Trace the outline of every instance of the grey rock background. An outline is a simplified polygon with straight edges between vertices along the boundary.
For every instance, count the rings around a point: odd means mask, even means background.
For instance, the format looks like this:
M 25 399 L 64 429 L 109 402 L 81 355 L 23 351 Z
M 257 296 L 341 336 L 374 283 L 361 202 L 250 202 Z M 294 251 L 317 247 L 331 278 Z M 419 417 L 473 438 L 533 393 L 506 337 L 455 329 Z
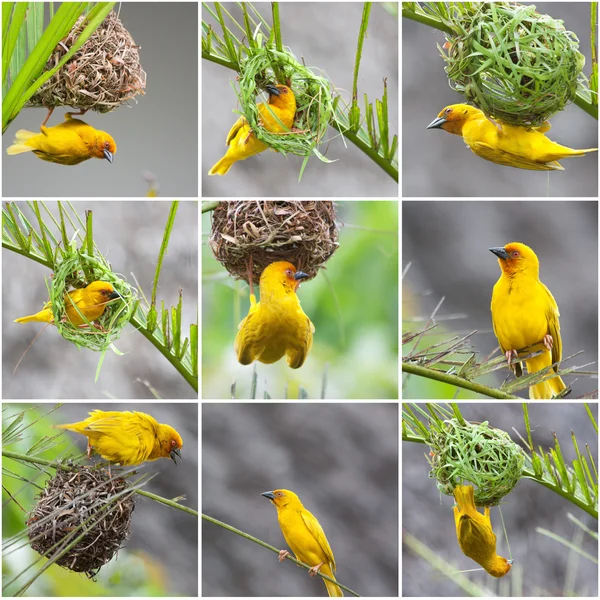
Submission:
M 13 370 L 20 357 L 43 326 L 39 323 L 13 324 L 14 318 L 36 313 L 48 298 L 45 279 L 51 275 L 48 268 L 9 251 L 3 250 L 2 272 L 3 332 L 2 342 L 3 399 L 34 399 L 153 398 L 150 390 L 135 379 L 147 380 L 163 398 L 197 398 L 196 393 L 161 354 L 129 324 L 115 345 L 125 356 L 119 356 L 110 351 L 106 353 L 98 381 L 93 383 L 100 353 L 78 349 L 59 335 L 54 328 L 48 327 L 28 351 L 15 374 Z M 114 269 L 134 285 L 133 272 L 149 301 L 164 229 L 170 209 L 170 201 L 79 201 L 74 204 L 82 218 L 85 210 L 93 210 L 94 240 Z M 189 332 L 190 323 L 197 323 L 198 289 L 198 205 L 195 200 L 180 203 L 160 277 L 157 297 L 170 307 L 177 304 L 179 296 L 179 287 L 183 289 L 183 331 Z M 54 213 L 58 212 L 55 203 L 48 203 Z
M 523 242 L 533 248 L 540 261 L 540 279 L 551 291 L 559 307 L 564 358 L 583 349 L 585 353 L 572 359 L 566 364 L 581 365 L 598 360 L 598 206 L 596 201 L 404 201 L 402 205 L 403 267 L 412 260 L 412 266 L 403 281 L 403 316 L 428 316 L 443 295 L 446 299 L 438 315 L 465 313 L 467 318 L 442 322 L 440 327 L 465 334 L 477 328 L 478 332 L 471 340 L 483 357 L 498 345 L 492 326 L 490 308 L 492 289 L 501 274 L 496 258 L 487 248 L 501 246 L 513 241 Z M 598 389 L 597 378 L 582 376 L 574 383 L 571 399 Z M 509 371 L 495 372 L 488 383 L 499 386 Z M 576 376 L 567 375 L 564 382 L 571 384 Z M 598 370 L 596 363 L 584 370 Z M 432 292 L 429 296 L 421 296 L 426 291 Z M 518 393 L 528 396 L 526 390 Z
M 202 511 L 281 549 L 287 547 L 277 521 L 276 508 L 260 494 L 278 488 L 290 489 L 298 494 L 305 507 L 317 517 L 326 534 L 335 556 L 339 581 L 364 596 L 398 596 L 398 405 L 389 403 L 318 404 L 314 403 L 211 403 L 202 405 Z M 278 563 L 276 554 L 204 520 L 202 524 L 202 596 L 327 596 L 324 584 L 288 562 Z
M 407 197 L 544 197 L 589 197 L 598 195 L 598 153 L 562 161 L 565 172 L 536 172 L 496 165 L 473 154 L 459 137 L 440 130 L 426 130 L 427 126 L 446 105 L 464 102 L 464 96 L 450 89 L 444 69 L 445 64 L 435 44 L 444 45 L 444 33 L 406 19 L 402 19 L 403 49 L 402 71 L 403 75 L 402 99 L 403 119 L 402 142 L 402 196 Z M 598 122 L 572 103 L 563 111 L 552 118 L 552 129 L 547 135 L 552 140 L 573 148 L 598 147 Z M 590 4 L 585 2 L 535 2 L 538 12 L 563 20 L 566 28 L 576 33 L 580 41 L 580 50 L 586 57 L 585 75 L 589 75 L 591 67 L 590 42 Z
M 149 189 L 143 175 L 150 171 L 158 182 L 160 196 L 198 197 L 198 177 L 196 167 L 198 159 L 198 5 L 194 2 L 125 2 L 116 6 L 124 25 L 140 47 L 140 61 L 147 74 L 146 95 L 137 97 L 138 103 L 131 101 L 131 109 L 124 106 L 104 115 L 88 112 L 83 118 L 90 126 L 109 132 L 115 139 L 118 148 L 112 164 L 104 160 L 91 159 L 77 166 L 66 166 L 45 162 L 32 155 L 7 156 L 6 151 L 18 129 L 37 131 L 46 114 L 44 109 L 25 108 L 13 122 L 2 139 L 3 165 L 3 197 L 144 197 Z M 51 118 L 49 125 L 60 124 L 69 109 L 58 107 Z
M 496 580 L 483 571 L 464 574 L 470 579 L 490 590 L 489 595 L 536 596 L 568 596 L 565 588 L 568 570 L 574 582 L 573 595 L 595 597 L 598 593 L 598 566 L 585 558 L 576 561 L 567 548 L 535 531 L 537 527 L 544 528 L 571 541 L 578 528 L 566 517 L 569 512 L 594 531 L 598 531 L 598 522 L 577 506 L 535 482 L 523 479 L 505 499 L 502 511 L 514 563 L 512 570 L 502 580 Z M 428 479 L 429 466 L 423 454 L 430 450 L 422 444 L 402 442 L 402 528 L 425 544 L 440 557 L 458 570 L 477 568 L 477 564 L 463 555 L 457 543 L 451 497 L 440 495 L 433 480 Z M 581 452 L 587 443 L 596 463 L 598 455 L 597 435 L 582 404 L 550 403 L 529 403 L 529 411 L 534 445 L 547 449 L 554 446 L 553 430 L 560 441 L 567 465 L 576 457 L 571 440 L 571 430 L 575 432 Z M 403 543 L 402 566 L 402 596 L 447 597 L 465 596 L 465 592 L 415 554 Z M 515 442 L 520 443 L 513 426 L 522 436 L 526 435 L 521 405 L 495 402 L 479 403 L 461 403 L 460 408 L 464 418 L 473 421 L 489 421 L 490 425 L 507 431 Z M 497 538 L 499 555 L 508 556 L 498 508 L 493 508 L 490 515 Z M 584 534 L 583 550 L 596 557 L 598 553 L 597 542 Z M 590 405 L 596 421 L 598 417 L 597 405 Z M 511 591 L 503 590 L 499 586 L 509 585 Z
M 298 177 L 303 158 L 291 155 L 286 158 L 269 151 L 235 164 L 226 176 L 208 176 L 208 171 L 226 152 L 225 140 L 228 132 L 239 115 L 231 111 L 236 108 L 237 99 L 230 85 L 238 73 L 203 59 L 202 66 L 202 193 L 204 197 L 275 197 L 395 197 L 398 193 L 397 183 L 352 144 L 347 142 L 347 149 L 339 136 L 321 150 L 330 160 L 339 159 L 335 164 L 326 164 L 312 156 L 299 184 Z M 299 60 L 303 57 L 306 65 L 321 68 L 342 93 L 342 98 L 348 101 L 351 93 L 357 41 L 362 12 L 362 3 L 288 2 L 279 5 L 283 44 L 289 47 Z M 364 112 L 364 92 L 373 103 L 383 95 L 383 79 L 387 77 L 390 127 L 392 134 L 398 132 L 398 18 L 390 14 L 381 4 L 375 3 L 371 11 L 368 34 L 364 44 L 358 86 L 361 111 Z M 258 8 L 268 24 L 272 22 L 270 4 L 257 4 Z M 236 5 L 226 4 L 227 9 L 238 20 L 241 13 Z M 203 18 L 213 23 L 212 18 L 203 8 Z M 329 136 L 338 135 L 330 127 Z M 215 29 L 221 35 L 221 27 Z

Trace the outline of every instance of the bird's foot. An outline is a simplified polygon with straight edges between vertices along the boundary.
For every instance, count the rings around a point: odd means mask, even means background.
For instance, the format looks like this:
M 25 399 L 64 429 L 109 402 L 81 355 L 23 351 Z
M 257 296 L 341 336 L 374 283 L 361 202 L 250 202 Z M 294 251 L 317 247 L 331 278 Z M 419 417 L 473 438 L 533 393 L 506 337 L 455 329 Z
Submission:
M 290 555 L 289 551 L 285 550 L 281 550 L 280 549 L 278 558 L 279 562 L 282 562 L 286 557 Z
M 65 113 L 65 119 L 67 120 L 72 118 L 75 116 L 82 116 L 86 114 L 87 110 L 88 109 L 80 109 L 79 112 L 69 112 Z
M 89 440 L 88 439 L 87 454 L 87 458 L 90 459 L 91 457 L 92 450 L 92 446 L 89 444 Z
M 546 334 L 543 339 L 543 343 L 547 350 L 551 351 L 553 347 L 553 339 L 551 335 L 550 334 Z
M 49 109 L 48 107 L 48 112 L 45 118 L 40 127 L 40 128 L 44 127 L 47 123 L 54 110 L 54 107 L 50 107 Z
M 514 358 L 516 361 L 518 358 L 518 354 L 517 350 L 510 350 L 505 353 L 505 356 L 509 365 L 511 364 L 511 358 Z
M 316 576 L 320 568 L 324 563 L 322 562 L 317 565 L 313 567 L 311 567 L 308 571 L 309 575 L 312 577 Z
M 252 255 L 250 255 L 248 261 L 248 274 L 250 290 L 250 294 L 254 296 L 253 285 L 253 262 Z

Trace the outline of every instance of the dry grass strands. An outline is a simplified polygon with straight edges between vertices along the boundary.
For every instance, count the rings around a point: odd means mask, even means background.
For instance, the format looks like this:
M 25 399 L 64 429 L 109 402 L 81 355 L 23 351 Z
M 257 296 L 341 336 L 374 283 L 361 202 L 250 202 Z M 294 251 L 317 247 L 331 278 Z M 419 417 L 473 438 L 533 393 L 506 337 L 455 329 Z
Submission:
M 28 536 L 33 549 L 49 558 L 62 553 L 55 563 L 66 569 L 77 572 L 84 572 L 91 579 L 102 566 L 109 562 L 129 536 L 131 518 L 135 503 L 133 494 L 125 494 L 111 501 L 115 495 L 130 487 L 122 477 L 111 481 L 105 469 L 95 469 L 76 466 L 71 472 L 59 469 L 40 494 L 36 506 L 27 514 Z M 86 534 L 75 546 L 63 552 L 80 534 Z
M 212 227 L 209 243 L 215 256 L 234 278 L 240 278 L 248 282 L 248 268 L 250 256 L 253 264 L 253 281 L 257 283 L 265 267 L 275 261 L 287 261 L 313 278 L 339 246 L 334 204 L 330 201 L 276 201 L 255 200 L 251 201 L 222 201 L 212 213 Z
M 146 74 L 141 66 L 137 46 L 129 33 L 113 11 L 107 17 L 76 54 L 49 80 L 40 89 L 30 100 L 26 106 L 43 106 L 47 107 L 66 106 L 106 113 L 144 93 L 146 82 Z M 80 17 L 66 39 L 60 42 L 49 59 L 45 71 L 53 68 L 68 51 L 84 27 L 84 17 Z

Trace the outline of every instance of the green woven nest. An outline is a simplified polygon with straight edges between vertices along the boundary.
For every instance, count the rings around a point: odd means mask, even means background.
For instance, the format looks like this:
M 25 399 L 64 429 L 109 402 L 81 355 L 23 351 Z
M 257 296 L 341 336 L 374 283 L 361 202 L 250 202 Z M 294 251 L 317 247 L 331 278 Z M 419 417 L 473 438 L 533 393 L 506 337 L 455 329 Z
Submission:
M 558 111 L 563 110 L 568 102 L 573 100 L 579 88 L 586 89 L 586 77 L 581 73 L 586 59 L 578 50 L 579 41 L 575 34 L 565 29 L 562 21 L 537 13 L 534 5 L 524 6 L 514 3 L 474 3 L 473 9 L 454 12 L 450 23 L 456 34 L 447 36 L 449 47 L 447 53 L 440 47 L 441 54 L 447 64 L 445 69 L 451 87 L 462 94 L 485 113 L 506 123 L 520 125 L 540 125 Z
M 269 47 L 252 48 L 240 64 L 239 88 L 240 112 L 245 118 L 258 139 L 283 154 L 289 153 L 305 157 L 315 153 L 320 159 L 325 160 L 317 149 L 326 134 L 330 120 L 334 117 L 334 107 L 333 94 L 330 81 L 325 77 L 317 75 L 309 68 L 298 62 L 289 49 L 281 52 Z M 272 133 L 261 127 L 256 95 L 264 89 L 266 84 L 275 82 L 281 83 L 291 88 L 296 98 L 297 109 L 293 127 L 299 132 Z M 280 78 L 278 81 L 274 67 L 279 71 Z
M 428 459 L 432 468 L 429 475 L 437 480 L 437 488 L 447 495 L 453 495 L 454 488 L 466 481 L 476 486 L 475 493 L 475 503 L 479 506 L 497 506 L 503 497 L 510 493 L 520 479 L 524 463 L 524 455 L 522 450 L 505 431 L 490 427 L 486 421 L 480 424 L 465 422 L 461 423 L 457 418 L 444 421 L 443 429 L 432 428 L 429 442 L 433 455 Z
M 123 329 L 129 321 L 135 309 L 137 293 L 121 276 L 112 272 L 110 266 L 102 256 L 90 257 L 80 252 L 67 255 L 55 269 L 50 289 L 50 302 L 54 318 L 54 324 L 62 337 L 80 346 L 95 351 L 104 351 L 119 338 Z M 72 324 L 66 317 L 65 294 L 73 288 L 84 288 L 93 281 L 105 281 L 110 283 L 122 298 L 110 302 L 101 317 L 94 322 L 100 327 L 91 325 L 79 327 Z

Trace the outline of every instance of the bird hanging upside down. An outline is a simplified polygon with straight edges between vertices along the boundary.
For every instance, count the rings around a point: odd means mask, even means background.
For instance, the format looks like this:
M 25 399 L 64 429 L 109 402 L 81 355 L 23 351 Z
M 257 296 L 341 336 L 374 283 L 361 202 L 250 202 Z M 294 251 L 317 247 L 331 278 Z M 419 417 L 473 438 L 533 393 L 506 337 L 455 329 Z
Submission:
M 294 93 L 289 87 L 279 84 L 268 84 L 265 89 L 269 93 L 268 106 L 263 103 L 258 105 L 261 125 L 269 132 L 280 133 L 290 131 L 293 125 L 296 109 L 296 102 Z M 227 135 L 226 143 L 229 147 L 224 157 L 219 160 L 209 171 L 209 175 L 225 175 L 234 163 L 260 153 L 270 146 L 258 140 L 244 117 L 240 116 Z
M 427 129 L 439 128 L 453 134 L 462 136 L 465 143 L 477 156 L 500 165 L 529 170 L 565 170 L 557 161 L 569 157 L 582 156 L 586 153 L 597 151 L 597 148 L 575 150 L 551 141 L 543 134 L 551 128 L 548 121 L 538 127 L 531 127 L 511 125 L 489 119 L 480 109 L 464 104 L 455 104 L 444 108 L 435 120 L 428 125 Z
M 107 159 L 112 164 L 113 156 L 116 152 L 116 144 L 114 140 L 108 133 L 95 129 L 83 121 L 73 118 L 73 114 L 82 114 L 86 111 L 78 113 L 65 112 L 65 122 L 52 127 L 46 127 L 45 125 L 52 111 L 51 110 L 40 128 L 41 133 L 37 134 L 26 130 L 18 130 L 15 135 L 15 141 L 7 150 L 7 154 L 12 155 L 28 152 L 32 152 L 41 159 L 46 161 L 64 165 L 76 165 L 91 158 Z

